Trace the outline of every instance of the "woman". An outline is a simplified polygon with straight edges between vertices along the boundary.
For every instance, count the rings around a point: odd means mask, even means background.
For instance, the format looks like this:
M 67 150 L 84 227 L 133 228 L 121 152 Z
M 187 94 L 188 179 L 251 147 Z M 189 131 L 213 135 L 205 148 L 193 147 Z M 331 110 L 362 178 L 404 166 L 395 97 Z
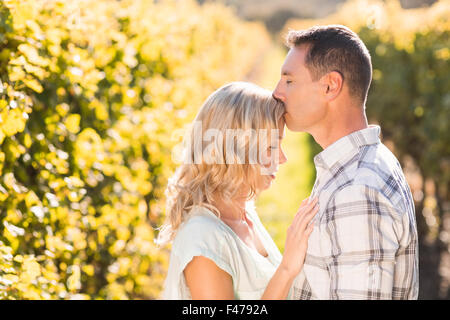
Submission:
M 313 227 L 309 222 L 318 210 L 317 201 L 303 201 L 297 214 L 287 232 L 284 255 L 282 256 L 268 233 L 261 223 L 252 203 L 253 198 L 271 185 L 279 165 L 287 160 L 280 145 L 284 134 L 284 105 L 272 98 L 271 92 L 249 83 L 235 82 L 223 86 L 210 95 L 200 110 L 188 135 L 184 160 L 170 180 L 166 191 L 167 199 L 167 219 L 159 235 L 157 243 L 163 244 L 173 240 L 169 268 L 162 297 L 164 299 L 288 299 L 293 280 L 302 268 L 306 252 L 307 241 Z M 258 158 L 254 157 L 258 149 Z

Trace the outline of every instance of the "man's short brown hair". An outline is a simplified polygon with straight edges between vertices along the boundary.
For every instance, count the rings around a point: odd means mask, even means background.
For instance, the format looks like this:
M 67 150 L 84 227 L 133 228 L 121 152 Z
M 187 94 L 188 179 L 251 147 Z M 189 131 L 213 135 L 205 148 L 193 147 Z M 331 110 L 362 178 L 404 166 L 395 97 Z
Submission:
M 305 63 L 314 81 L 318 80 L 322 76 L 329 72 L 336 71 L 340 73 L 343 78 L 344 83 L 347 83 L 350 93 L 364 104 L 366 100 L 372 77 L 372 68 L 370 55 L 366 47 L 358 35 L 345 26 L 339 25 L 328 25 L 326 26 L 315 26 L 305 30 L 290 30 L 286 38 L 288 47 L 296 47 L 304 44 L 307 45 L 308 51 L 305 59 Z

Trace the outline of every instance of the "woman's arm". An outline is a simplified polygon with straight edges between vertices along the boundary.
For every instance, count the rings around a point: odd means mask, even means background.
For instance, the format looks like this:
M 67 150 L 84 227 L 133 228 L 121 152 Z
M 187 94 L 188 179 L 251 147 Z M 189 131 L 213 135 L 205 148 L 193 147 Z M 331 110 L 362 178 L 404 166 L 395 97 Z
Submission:
M 286 299 L 293 281 L 296 276 L 302 269 L 306 254 L 308 239 L 313 229 L 313 224 L 308 225 L 314 216 L 318 211 L 318 199 L 316 198 L 310 203 L 308 203 L 306 198 L 302 203 L 290 227 L 288 228 L 283 259 L 269 283 L 261 299 L 271 300 Z
M 221 269 L 210 259 L 202 256 L 195 256 L 185 268 L 184 273 L 187 285 L 191 293 L 192 300 L 230 300 L 234 299 L 233 283 L 231 275 Z
M 318 210 L 317 199 L 308 204 L 306 198 L 302 203 L 290 227 L 288 228 L 284 254 L 282 261 L 270 281 L 261 299 L 286 299 L 290 288 L 295 277 L 302 269 L 306 253 L 308 238 L 313 229 L 313 225 L 308 225 Z M 197 300 L 209 299 L 214 300 L 229 300 L 234 299 L 233 283 L 231 275 L 221 269 L 211 259 L 201 256 L 195 256 L 185 268 L 184 273 L 187 285 L 191 293 L 192 299 Z
M 270 281 L 261 299 L 262 300 L 281 300 L 286 299 L 293 281 L 295 277 L 284 268 L 280 265 L 277 269 Z

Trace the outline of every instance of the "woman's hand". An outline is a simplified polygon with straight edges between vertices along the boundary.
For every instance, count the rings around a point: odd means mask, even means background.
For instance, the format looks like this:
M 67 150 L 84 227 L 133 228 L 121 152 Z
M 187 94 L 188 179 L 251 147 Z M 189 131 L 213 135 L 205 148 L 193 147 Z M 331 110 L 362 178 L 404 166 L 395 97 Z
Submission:
M 309 197 L 303 200 L 297 213 L 292 223 L 288 229 L 287 234 L 284 253 L 282 261 L 280 265 L 285 269 L 290 277 L 295 277 L 302 269 L 306 255 L 307 247 L 309 236 L 313 230 L 313 222 L 308 226 L 309 223 L 318 211 L 319 207 L 318 202 L 318 198 L 316 197 L 309 204 L 308 202 Z

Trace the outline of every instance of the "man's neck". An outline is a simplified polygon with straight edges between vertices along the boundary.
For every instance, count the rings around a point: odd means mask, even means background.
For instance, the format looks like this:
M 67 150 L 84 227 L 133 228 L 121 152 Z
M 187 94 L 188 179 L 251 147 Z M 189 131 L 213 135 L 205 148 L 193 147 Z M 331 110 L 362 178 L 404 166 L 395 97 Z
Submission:
M 310 133 L 314 138 L 317 143 L 324 149 L 325 149 L 332 144 L 338 140 L 352 133 L 363 129 L 368 128 L 368 124 L 367 119 L 364 112 L 350 116 L 342 117 L 334 117 L 334 119 L 327 119 L 313 129 Z

